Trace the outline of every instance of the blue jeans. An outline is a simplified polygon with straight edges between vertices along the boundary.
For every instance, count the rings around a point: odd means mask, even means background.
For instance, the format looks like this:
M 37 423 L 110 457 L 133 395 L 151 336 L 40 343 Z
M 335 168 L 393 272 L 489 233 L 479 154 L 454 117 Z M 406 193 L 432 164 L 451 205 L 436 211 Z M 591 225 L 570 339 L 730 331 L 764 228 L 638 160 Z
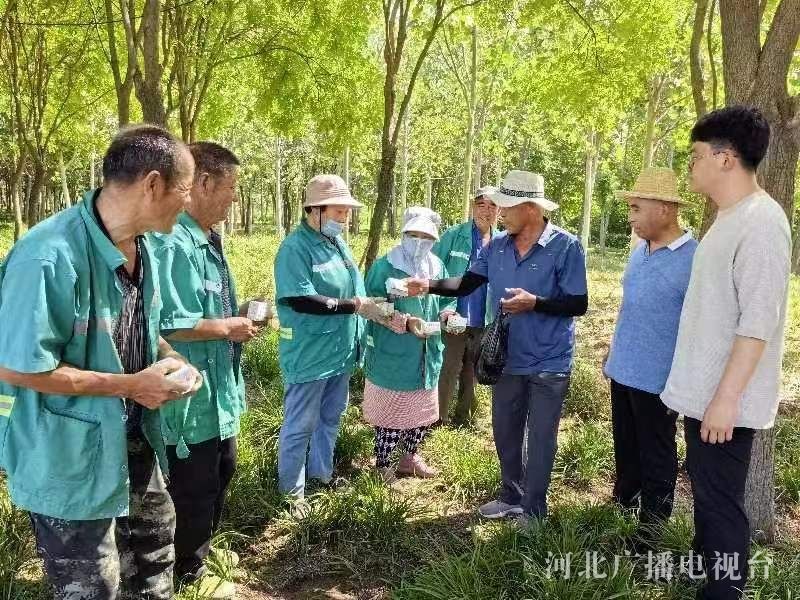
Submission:
M 282 493 L 300 498 L 304 496 L 307 463 L 308 477 L 325 482 L 330 481 L 333 471 L 333 455 L 342 415 L 347 406 L 350 372 L 325 379 L 285 386 L 284 405 L 284 415 L 279 437 L 278 468 L 279 488 Z
M 543 518 L 547 513 L 546 497 L 550 482 L 557 444 L 557 437 L 562 408 L 569 385 L 570 374 L 542 372 L 529 375 L 502 375 L 492 392 L 492 415 L 494 439 L 500 463 L 502 483 L 500 498 L 503 502 L 521 505 L 526 514 Z M 522 446 L 527 434 L 527 447 Z

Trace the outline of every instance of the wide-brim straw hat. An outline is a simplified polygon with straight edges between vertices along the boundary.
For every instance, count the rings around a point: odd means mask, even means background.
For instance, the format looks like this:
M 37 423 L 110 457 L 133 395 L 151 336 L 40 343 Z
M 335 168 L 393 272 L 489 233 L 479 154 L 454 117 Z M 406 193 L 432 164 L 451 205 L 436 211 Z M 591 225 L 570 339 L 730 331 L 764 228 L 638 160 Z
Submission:
M 630 198 L 634 198 L 654 200 L 679 204 L 687 204 L 679 195 L 676 175 L 672 169 L 668 168 L 649 167 L 642 170 L 636 180 L 633 191 L 621 191 L 617 192 L 619 196 L 626 199 Z
M 337 175 L 331 174 L 317 175 L 310 179 L 305 189 L 304 208 L 311 207 L 317 207 L 333 205 L 346 206 L 354 208 L 359 208 L 364 206 L 353 198 L 347 185 L 343 179 Z
M 432 210 L 426 207 L 416 206 L 411 206 L 404 212 L 403 221 L 402 232 L 418 232 L 428 234 L 438 241 L 439 237 L 438 229 L 441 224 L 441 218 L 439 214 Z
M 511 170 L 504 178 L 501 184 L 495 191 L 488 195 L 496 205 L 502 208 L 509 208 L 528 202 L 536 204 L 548 211 L 555 211 L 560 205 L 544 197 L 544 179 L 540 174 L 519 170 Z

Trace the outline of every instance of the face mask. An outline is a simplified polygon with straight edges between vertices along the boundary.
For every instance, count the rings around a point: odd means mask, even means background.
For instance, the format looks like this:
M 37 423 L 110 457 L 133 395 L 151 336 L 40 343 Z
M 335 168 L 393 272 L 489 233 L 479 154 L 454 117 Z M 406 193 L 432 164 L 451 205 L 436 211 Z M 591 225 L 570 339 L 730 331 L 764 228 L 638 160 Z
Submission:
M 417 268 L 421 262 L 430 252 L 434 244 L 433 240 L 404 236 L 402 239 L 401 244 L 404 252 L 408 258 Z
M 332 219 L 328 219 L 321 227 L 320 232 L 324 235 L 330 238 L 334 238 L 340 235 L 344 232 L 345 224 Z

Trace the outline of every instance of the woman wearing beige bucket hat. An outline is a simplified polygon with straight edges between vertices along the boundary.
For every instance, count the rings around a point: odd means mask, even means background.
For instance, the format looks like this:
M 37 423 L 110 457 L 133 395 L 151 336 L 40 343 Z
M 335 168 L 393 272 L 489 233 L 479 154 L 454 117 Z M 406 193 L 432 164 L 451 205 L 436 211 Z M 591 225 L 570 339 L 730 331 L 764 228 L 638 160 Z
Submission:
M 342 414 L 346 408 L 350 375 L 363 356 L 361 340 L 364 329 L 362 317 L 379 318 L 376 303 L 365 296 L 364 283 L 351 252 L 342 236 L 351 209 L 363 206 L 353 198 L 345 182 L 337 175 L 314 176 L 306 187 L 304 204 L 305 218 L 281 244 L 275 260 L 276 300 L 280 324 L 279 361 L 285 387 L 284 416 L 279 438 L 278 474 L 280 491 L 290 496 L 296 507 L 302 508 L 305 488 L 307 464 L 308 476 L 327 484 L 332 477 L 334 449 Z
M 689 282 L 697 241 L 678 224 L 678 209 L 684 203 L 678 193 L 676 176 L 670 168 L 645 168 L 638 177 L 633 190 L 618 193 L 629 205 L 629 220 L 633 230 L 641 239 L 631 255 L 622 280 L 623 297 L 614 335 L 603 371 L 610 381 L 616 473 L 613 500 L 625 509 L 638 509 L 640 525 L 636 543 L 641 551 L 647 551 L 656 526 L 669 518 L 672 510 L 677 470 L 676 413 L 668 410 L 658 397 L 664 388 L 672 363 L 684 298 Z

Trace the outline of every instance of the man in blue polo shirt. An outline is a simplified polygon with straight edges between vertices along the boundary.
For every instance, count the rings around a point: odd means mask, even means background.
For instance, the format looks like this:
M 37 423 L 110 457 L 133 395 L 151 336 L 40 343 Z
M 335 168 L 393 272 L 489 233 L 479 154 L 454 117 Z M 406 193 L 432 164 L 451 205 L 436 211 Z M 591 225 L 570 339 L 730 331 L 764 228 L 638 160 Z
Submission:
M 612 420 L 616 468 L 616 478 L 613 499 L 624 508 L 639 508 L 640 536 L 649 539 L 654 525 L 668 519 L 672 511 L 678 464 L 676 438 L 677 413 L 668 409 L 660 400 L 672 364 L 682 307 L 690 276 L 697 241 L 678 225 L 679 206 L 683 203 L 678 194 L 676 177 L 671 169 L 648 168 L 641 173 L 632 191 L 622 193 L 629 206 L 629 220 L 636 235 L 642 240 L 631 255 L 623 277 L 623 297 L 614 336 L 604 368 L 605 375 L 611 380 Z
M 413 279 L 408 281 L 409 294 L 433 293 L 450 296 L 464 296 L 488 281 L 490 304 L 495 313 L 499 308 L 510 315 L 507 363 L 503 375 L 493 388 L 492 401 L 493 433 L 501 467 L 502 487 L 499 498 L 480 507 L 479 513 L 486 518 L 499 518 L 509 515 L 544 517 L 547 512 L 546 497 L 555 455 L 558 429 L 563 402 L 568 388 L 574 348 L 574 317 L 586 313 L 588 298 L 584 251 L 576 237 L 551 223 L 543 214 L 559 206 L 544 197 L 544 180 L 539 174 L 516 170 L 508 173 L 491 198 L 500 208 L 506 232 L 495 238 L 483 249 L 463 277 L 432 281 Z M 528 448 L 522 448 L 527 428 Z

